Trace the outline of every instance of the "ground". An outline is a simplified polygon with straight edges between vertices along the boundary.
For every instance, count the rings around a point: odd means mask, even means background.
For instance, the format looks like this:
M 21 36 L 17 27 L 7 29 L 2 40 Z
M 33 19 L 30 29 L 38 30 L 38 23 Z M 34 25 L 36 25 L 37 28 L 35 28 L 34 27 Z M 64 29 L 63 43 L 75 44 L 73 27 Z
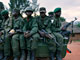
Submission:
M 68 48 L 73 52 L 71 53 L 67 53 L 66 57 L 62 60 L 80 60 L 80 42 L 73 42 L 70 44 L 68 44 Z

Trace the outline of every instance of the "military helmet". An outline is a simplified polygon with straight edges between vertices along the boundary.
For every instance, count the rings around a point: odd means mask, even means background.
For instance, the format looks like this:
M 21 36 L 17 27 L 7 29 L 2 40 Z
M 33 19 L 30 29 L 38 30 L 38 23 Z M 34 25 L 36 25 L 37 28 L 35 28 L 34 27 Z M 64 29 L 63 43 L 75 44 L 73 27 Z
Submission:
M 50 14 L 53 15 L 53 11 L 48 12 L 49 16 Z
M 59 7 L 54 9 L 54 13 L 59 12 L 61 12 L 61 8 Z
M 39 12 L 46 12 L 46 8 L 45 7 L 41 7 L 39 10 Z
M 29 11 L 33 12 L 33 11 L 32 7 L 27 7 L 25 10 L 25 12 Z
M 8 14 L 8 10 L 3 10 L 1 13 L 1 15 L 4 15 Z

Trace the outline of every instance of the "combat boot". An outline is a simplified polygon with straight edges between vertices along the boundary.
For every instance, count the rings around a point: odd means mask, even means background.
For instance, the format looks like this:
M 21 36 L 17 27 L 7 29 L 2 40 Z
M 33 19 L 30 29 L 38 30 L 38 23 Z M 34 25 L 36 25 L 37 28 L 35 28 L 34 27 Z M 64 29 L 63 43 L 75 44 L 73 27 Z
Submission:
M 61 53 L 61 51 L 57 51 L 56 56 L 56 60 L 62 60 Z
M 34 51 L 31 51 L 31 60 L 35 60 L 35 56 Z
M 2 59 L 5 60 L 9 60 L 10 57 L 8 56 L 6 56 Z
M 3 55 L 4 57 L 3 52 L 3 51 L 0 51 L 0 60 L 3 59 Z
M 27 58 L 26 60 L 30 60 L 31 56 L 29 55 L 31 55 L 31 51 L 28 51 Z
M 50 60 L 55 60 L 54 53 L 50 53 Z
M 21 50 L 21 56 L 20 60 L 25 60 L 26 58 L 25 50 Z

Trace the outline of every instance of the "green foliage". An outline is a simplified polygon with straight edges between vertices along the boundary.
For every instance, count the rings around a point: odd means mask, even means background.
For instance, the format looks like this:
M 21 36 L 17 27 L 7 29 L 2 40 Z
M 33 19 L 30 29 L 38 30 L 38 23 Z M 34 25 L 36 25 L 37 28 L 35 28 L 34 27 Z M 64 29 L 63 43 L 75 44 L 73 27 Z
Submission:
M 29 7 L 29 1 L 25 0 L 10 0 L 9 7 L 10 5 L 10 8 L 11 12 L 14 8 L 17 8 L 22 9 L 27 7 L 28 5 Z
M 80 27 L 80 22 L 76 25 L 79 27 Z

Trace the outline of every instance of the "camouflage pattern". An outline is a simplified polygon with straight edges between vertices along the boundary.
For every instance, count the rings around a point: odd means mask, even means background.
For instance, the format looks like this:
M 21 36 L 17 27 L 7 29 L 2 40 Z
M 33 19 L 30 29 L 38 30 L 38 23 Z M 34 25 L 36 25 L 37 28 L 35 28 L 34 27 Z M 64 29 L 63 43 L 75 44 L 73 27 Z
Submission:
M 39 37 L 39 36 L 40 35 L 36 34 L 38 30 L 38 26 L 35 19 L 31 16 L 29 19 L 27 18 L 24 19 L 25 23 L 25 27 L 24 25 L 23 30 L 25 32 L 30 31 L 31 37 L 27 38 L 26 41 L 26 46 L 27 50 L 33 50 L 37 48 L 37 41 Z M 32 38 L 32 44 L 31 42 L 30 38 L 31 40 Z
M 2 26 L 4 30 L 2 30 L 3 34 L 2 38 L 4 40 L 4 54 L 5 56 L 10 56 L 11 53 L 11 37 L 8 36 L 9 34 L 10 29 L 12 28 L 12 21 L 10 20 L 10 18 L 8 18 L 7 20 L 4 20 L 3 25 Z M 5 39 L 5 40 L 4 39 Z
M 15 57 L 19 57 L 20 56 L 20 52 L 19 47 L 22 46 L 21 44 L 23 44 L 23 42 L 21 43 L 19 42 L 21 41 L 20 37 L 21 35 L 20 34 L 16 32 L 17 33 L 13 35 L 12 38 L 12 44 L 13 56 Z M 16 19 L 13 18 L 13 29 L 16 31 L 18 29 L 22 31 L 22 30 L 24 23 L 24 19 L 23 21 L 22 16 L 21 18 L 20 16 Z M 20 43 L 20 46 L 19 45 Z M 23 46 L 24 46 L 25 45 L 23 45 Z
M 49 52 L 53 52 L 53 54 L 56 50 L 56 45 L 54 41 L 54 40 L 49 39 L 45 37 L 43 37 L 43 40 L 40 40 L 38 43 L 38 49 L 36 51 L 36 57 L 50 57 Z M 45 16 L 44 20 L 43 18 L 42 20 L 41 16 L 39 16 L 35 19 L 37 19 L 37 22 L 39 30 L 42 30 L 43 29 L 47 32 L 53 36 L 53 38 L 55 38 L 53 34 L 51 34 L 50 26 L 51 26 L 50 20 L 48 16 Z M 44 39 L 45 41 L 44 43 L 43 41 Z M 42 38 L 41 36 L 40 38 Z M 39 52 L 39 53 L 38 54 L 38 52 Z
M 54 17 L 53 20 L 53 22 L 51 22 L 51 30 L 52 32 L 55 36 L 57 40 L 57 41 L 60 45 L 61 46 L 57 46 L 57 49 L 61 51 L 62 49 L 63 40 L 63 36 L 59 33 L 61 29 L 60 30 L 61 25 L 61 21 L 62 23 L 61 18 L 58 18 Z

